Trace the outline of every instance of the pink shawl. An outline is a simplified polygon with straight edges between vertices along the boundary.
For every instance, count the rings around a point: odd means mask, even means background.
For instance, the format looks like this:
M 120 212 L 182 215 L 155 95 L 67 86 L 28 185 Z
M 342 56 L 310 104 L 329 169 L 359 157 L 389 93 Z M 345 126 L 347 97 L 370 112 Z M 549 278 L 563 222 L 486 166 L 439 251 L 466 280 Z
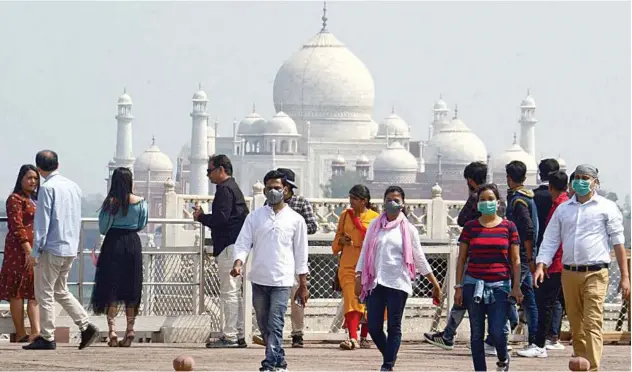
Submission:
M 386 213 L 382 213 L 378 218 L 371 226 L 367 233 L 365 240 L 366 244 L 366 251 L 364 254 L 363 269 L 361 278 L 362 288 L 361 300 L 364 300 L 371 290 L 371 287 L 375 278 L 375 257 L 377 248 L 379 232 L 383 230 L 389 230 L 399 226 L 402 234 L 403 250 L 403 257 L 405 266 L 410 276 L 411 280 L 414 280 L 416 276 L 416 270 L 413 258 L 412 249 L 412 243 L 409 230 L 408 221 L 404 214 L 400 213 L 396 219 L 392 221 L 388 221 Z

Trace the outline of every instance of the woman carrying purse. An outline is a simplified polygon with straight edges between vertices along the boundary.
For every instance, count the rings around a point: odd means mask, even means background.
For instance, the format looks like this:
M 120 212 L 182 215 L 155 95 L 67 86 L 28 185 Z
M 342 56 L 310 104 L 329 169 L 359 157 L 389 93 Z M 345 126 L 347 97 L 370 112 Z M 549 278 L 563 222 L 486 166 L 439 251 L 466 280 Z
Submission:
M 349 334 L 349 339 L 342 342 L 340 348 L 346 350 L 352 350 L 358 348 L 370 348 L 370 343 L 367 338 L 368 330 L 366 323 L 362 325 L 360 342 L 358 342 L 358 330 L 362 317 L 365 312 L 365 305 L 360 303 L 354 292 L 355 274 L 355 268 L 357 264 L 368 225 L 380 215 L 372 209 L 370 202 L 370 191 L 365 185 L 354 185 L 349 192 L 350 208 L 342 212 L 339 221 L 338 228 L 332 246 L 333 254 L 339 257 L 339 262 L 337 276 L 342 293 L 345 315 L 345 325 Z

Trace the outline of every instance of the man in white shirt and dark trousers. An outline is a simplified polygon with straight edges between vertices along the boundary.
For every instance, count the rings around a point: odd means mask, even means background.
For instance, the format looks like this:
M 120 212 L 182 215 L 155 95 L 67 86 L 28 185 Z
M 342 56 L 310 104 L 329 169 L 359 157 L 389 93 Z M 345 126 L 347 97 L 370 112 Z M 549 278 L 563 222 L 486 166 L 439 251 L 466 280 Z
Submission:
M 252 284 L 253 301 L 257 322 L 266 346 L 265 358 L 259 371 L 283 371 L 287 369 L 283 344 L 284 317 L 287 310 L 288 302 L 295 278 L 295 273 L 300 278 L 295 297 L 291 301 L 297 301 L 301 306 L 305 306 L 309 296 L 307 287 L 308 255 L 307 225 L 303 217 L 285 204 L 284 197 L 289 186 L 283 173 L 275 170 L 267 173 L 264 180 L 267 205 L 259 208 L 249 214 L 235 243 L 233 256 L 234 260 L 234 267 L 231 273 L 235 277 L 241 275 L 243 263 L 252 251 L 252 268 L 248 273 L 248 277 Z
M 567 313 L 573 337 L 574 355 L 589 360 L 591 370 L 598 370 L 603 348 L 603 306 L 608 286 L 610 255 L 610 243 L 614 248 L 621 275 L 620 288 L 623 298 L 630 298 L 630 282 L 625 253 L 622 215 L 615 203 L 597 194 L 596 190 L 599 183 L 597 168 L 591 165 L 581 165 L 576 168 L 572 185 L 575 195 L 567 202 L 559 206 L 553 214 L 545 232 L 537 259 L 537 266 L 534 276 L 534 284 L 541 283 L 544 278 L 546 267 L 551 264 L 554 254 L 562 243 L 562 284 Z

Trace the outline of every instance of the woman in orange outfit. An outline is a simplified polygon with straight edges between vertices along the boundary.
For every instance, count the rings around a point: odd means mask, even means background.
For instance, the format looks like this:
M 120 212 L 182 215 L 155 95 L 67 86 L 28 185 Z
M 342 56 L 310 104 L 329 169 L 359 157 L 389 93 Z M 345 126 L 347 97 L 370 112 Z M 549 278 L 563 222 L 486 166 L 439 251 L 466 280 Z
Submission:
M 342 212 L 332 247 L 333 252 L 336 256 L 341 254 L 338 273 L 344 303 L 345 323 L 349 333 L 349 339 L 344 341 L 340 345 L 341 349 L 350 350 L 358 348 L 369 348 L 371 343 L 367 340 L 368 330 L 366 323 L 362 325 L 360 342 L 357 334 L 361 319 L 365 311 L 365 305 L 360 303 L 354 292 L 355 278 L 355 270 L 360 254 L 367 228 L 371 221 L 378 217 L 379 213 L 372 209 L 370 202 L 370 191 L 365 185 L 354 185 L 349 192 L 350 208 Z

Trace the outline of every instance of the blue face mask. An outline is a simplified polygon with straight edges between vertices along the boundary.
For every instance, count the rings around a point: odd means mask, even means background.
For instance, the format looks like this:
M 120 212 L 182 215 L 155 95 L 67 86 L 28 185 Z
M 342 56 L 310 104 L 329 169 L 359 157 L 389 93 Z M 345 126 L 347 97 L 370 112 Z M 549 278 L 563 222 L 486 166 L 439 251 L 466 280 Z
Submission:
M 576 194 L 582 197 L 587 195 L 592 191 L 591 188 L 591 181 L 582 179 L 574 179 L 572 182 L 572 187 Z
M 398 213 L 400 212 L 402 208 L 402 204 L 399 203 L 395 201 L 392 200 L 386 203 L 385 202 L 384 208 L 387 214 L 393 215 Z
M 498 202 L 494 200 L 495 201 L 482 201 L 478 202 L 477 208 L 479 212 L 483 215 L 495 215 L 498 207 Z

